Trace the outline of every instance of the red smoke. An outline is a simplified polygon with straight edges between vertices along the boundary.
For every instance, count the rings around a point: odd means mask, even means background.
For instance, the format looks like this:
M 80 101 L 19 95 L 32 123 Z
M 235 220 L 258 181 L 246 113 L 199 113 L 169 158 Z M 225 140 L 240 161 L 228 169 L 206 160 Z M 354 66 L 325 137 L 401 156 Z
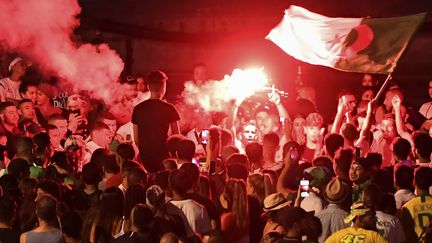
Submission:
M 103 98 L 107 101 L 112 100 L 115 91 L 119 90 L 117 79 L 123 69 L 123 62 L 116 52 L 112 50 L 105 44 L 95 46 L 89 44 L 79 45 L 74 43 L 71 38 L 74 28 L 79 25 L 79 21 L 76 17 L 81 10 L 76 0 L 1 0 L 0 13 L 0 41 L 4 42 L 8 48 L 21 54 L 39 64 L 40 68 L 47 73 L 53 73 L 60 78 L 72 83 L 75 90 L 88 90 L 97 98 Z

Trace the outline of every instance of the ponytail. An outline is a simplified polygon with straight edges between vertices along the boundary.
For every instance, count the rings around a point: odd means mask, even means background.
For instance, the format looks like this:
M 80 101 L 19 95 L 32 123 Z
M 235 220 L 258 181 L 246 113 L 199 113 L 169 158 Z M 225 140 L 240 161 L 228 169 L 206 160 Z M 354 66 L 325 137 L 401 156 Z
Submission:
M 245 228 L 247 225 L 248 210 L 247 199 L 246 188 L 245 184 L 242 180 L 234 179 L 229 179 L 226 185 L 224 193 L 228 203 L 228 208 L 235 217 L 236 225 L 240 228 Z

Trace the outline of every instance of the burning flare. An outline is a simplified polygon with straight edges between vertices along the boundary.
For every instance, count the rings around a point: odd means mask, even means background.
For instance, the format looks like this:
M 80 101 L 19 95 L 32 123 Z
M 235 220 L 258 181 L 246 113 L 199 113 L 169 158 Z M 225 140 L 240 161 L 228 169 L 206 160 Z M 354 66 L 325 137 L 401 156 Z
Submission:
M 235 69 L 231 75 L 225 75 L 224 80 L 214 81 L 210 81 L 200 86 L 192 82 L 185 82 L 185 90 L 183 95 L 187 104 L 192 105 L 197 105 L 204 109 L 206 112 L 219 111 L 224 111 L 228 103 L 232 100 L 243 100 L 252 95 L 257 91 L 265 89 L 268 85 L 269 80 L 264 72 L 263 68 L 256 68 L 252 69 L 248 69 L 244 70 L 240 69 Z

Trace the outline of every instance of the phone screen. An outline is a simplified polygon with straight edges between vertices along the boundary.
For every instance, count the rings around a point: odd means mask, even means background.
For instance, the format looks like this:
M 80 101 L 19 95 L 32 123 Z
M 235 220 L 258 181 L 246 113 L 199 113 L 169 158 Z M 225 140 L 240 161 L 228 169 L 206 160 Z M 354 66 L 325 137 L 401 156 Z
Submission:
M 292 148 L 290 155 L 290 157 L 292 161 L 296 161 L 298 158 L 299 157 L 298 152 L 296 148 Z
M 301 180 L 300 183 L 301 193 L 301 197 L 308 197 L 309 195 L 309 180 Z
M 203 131 L 202 129 L 201 136 L 201 143 L 204 144 L 208 144 L 209 136 L 209 130 L 205 129 Z

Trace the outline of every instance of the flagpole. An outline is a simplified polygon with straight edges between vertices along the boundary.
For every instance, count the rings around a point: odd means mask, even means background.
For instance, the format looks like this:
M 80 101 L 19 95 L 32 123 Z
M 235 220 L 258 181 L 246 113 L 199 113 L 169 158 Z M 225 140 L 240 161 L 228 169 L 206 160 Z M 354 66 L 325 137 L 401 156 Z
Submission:
M 390 82 L 392 79 L 391 73 L 389 74 L 388 75 L 386 79 L 382 85 L 380 89 L 376 95 L 374 99 L 377 100 L 380 98 L 390 83 Z

